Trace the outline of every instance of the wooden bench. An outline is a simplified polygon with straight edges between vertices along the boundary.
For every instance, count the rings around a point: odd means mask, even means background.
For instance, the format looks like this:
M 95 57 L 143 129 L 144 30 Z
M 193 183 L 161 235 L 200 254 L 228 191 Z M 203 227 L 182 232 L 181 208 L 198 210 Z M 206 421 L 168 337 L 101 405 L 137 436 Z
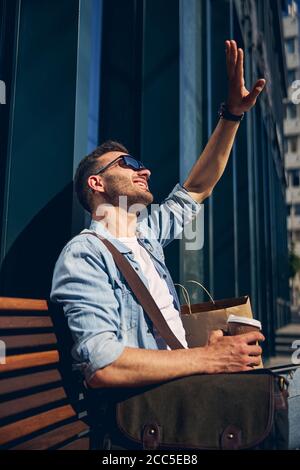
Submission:
M 71 340 L 62 311 L 54 311 L 45 300 L 7 298 L 1 297 L 0 302 L 0 309 L 1 347 L 6 346 L 6 364 L 0 364 L 0 449 L 62 449 L 67 450 L 90 449 L 90 433 L 84 399 L 80 383 L 71 371 L 71 361 L 70 356 Z

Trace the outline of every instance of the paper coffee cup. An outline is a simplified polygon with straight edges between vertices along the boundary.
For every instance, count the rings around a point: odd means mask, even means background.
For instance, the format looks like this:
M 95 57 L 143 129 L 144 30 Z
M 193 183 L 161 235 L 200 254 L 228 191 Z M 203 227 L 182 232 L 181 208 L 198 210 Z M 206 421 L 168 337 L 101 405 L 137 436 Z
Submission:
M 230 314 L 227 320 L 228 329 L 228 333 L 231 337 L 232 336 L 243 334 L 253 331 L 261 331 L 262 327 L 261 322 L 255 319 L 249 318 L 234 315 Z
M 232 314 L 227 318 L 228 331 L 228 335 L 233 336 L 248 333 L 252 331 L 261 331 L 262 327 L 261 322 L 257 320 L 250 318 L 233 315 Z M 262 368 L 263 366 L 262 361 L 259 366 L 254 366 L 254 368 Z M 255 345 L 259 343 L 255 341 L 248 344 L 250 345 Z

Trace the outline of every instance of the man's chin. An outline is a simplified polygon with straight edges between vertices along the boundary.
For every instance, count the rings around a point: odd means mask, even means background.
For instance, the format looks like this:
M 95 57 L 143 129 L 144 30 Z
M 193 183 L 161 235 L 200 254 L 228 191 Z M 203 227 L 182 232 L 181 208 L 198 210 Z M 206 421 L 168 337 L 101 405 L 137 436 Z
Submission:
M 139 204 L 147 206 L 152 203 L 154 199 L 153 195 L 150 191 L 146 190 L 142 192 L 136 193 L 131 195 L 127 195 L 127 201 L 128 207 L 129 207 L 135 204 Z
M 154 198 L 152 193 L 148 190 L 144 189 L 129 188 L 123 187 L 125 188 L 116 188 L 116 190 L 111 189 L 107 196 L 107 203 L 112 205 L 116 207 L 121 206 L 128 210 L 131 206 L 136 205 L 142 205 L 146 207 L 153 202 Z

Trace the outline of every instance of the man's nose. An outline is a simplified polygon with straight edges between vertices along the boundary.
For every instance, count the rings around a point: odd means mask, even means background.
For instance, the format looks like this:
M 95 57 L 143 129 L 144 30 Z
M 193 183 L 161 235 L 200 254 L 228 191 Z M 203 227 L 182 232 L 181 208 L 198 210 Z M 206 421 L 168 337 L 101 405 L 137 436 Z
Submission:
M 151 171 L 149 169 L 145 168 L 141 169 L 140 168 L 137 172 L 138 174 L 142 176 L 146 176 L 147 180 L 150 179 Z

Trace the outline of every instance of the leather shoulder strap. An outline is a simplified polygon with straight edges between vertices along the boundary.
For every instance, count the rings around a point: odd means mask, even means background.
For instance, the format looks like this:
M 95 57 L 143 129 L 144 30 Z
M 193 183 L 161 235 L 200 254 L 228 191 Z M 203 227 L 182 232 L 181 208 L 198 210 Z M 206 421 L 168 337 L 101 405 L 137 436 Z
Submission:
M 91 231 L 89 232 L 85 232 L 79 235 L 90 234 L 98 238 L 106 247 L 112 255 L 115 263 L 118 268 L 123 275 L 136 298 L 153 323 L 159 333 L 171 349 L 184 349 L 184 347 L 174 334 L 166 321 L 152 296 L 143 282 L 127 260 L 111 242 L 105 238 L 102 237 L 96 233 Z

